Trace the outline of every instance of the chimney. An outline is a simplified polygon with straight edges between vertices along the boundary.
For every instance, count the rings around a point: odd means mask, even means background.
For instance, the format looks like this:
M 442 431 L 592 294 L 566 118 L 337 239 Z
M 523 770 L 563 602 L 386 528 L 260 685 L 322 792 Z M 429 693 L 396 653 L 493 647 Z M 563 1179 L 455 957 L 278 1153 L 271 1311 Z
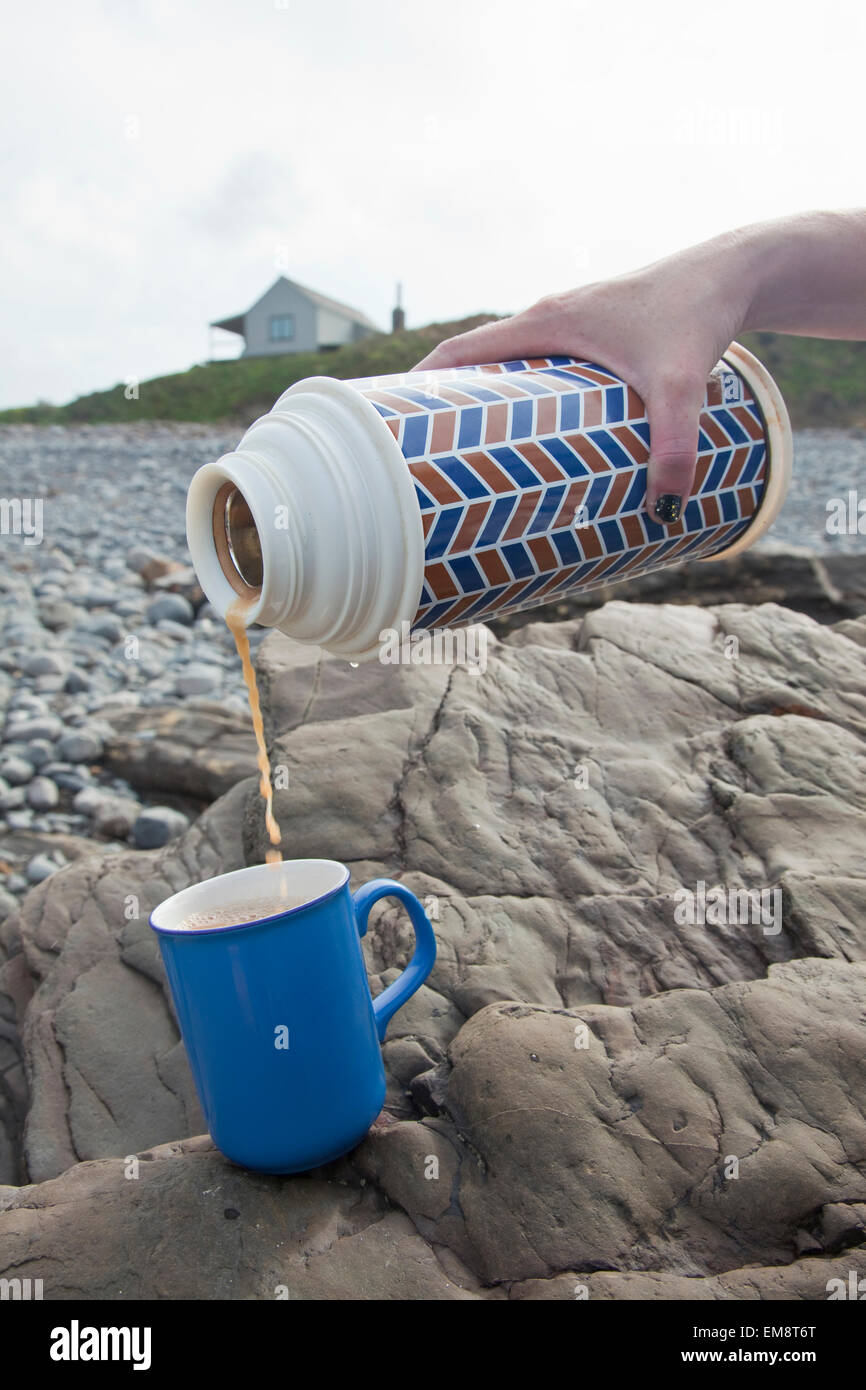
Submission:
M 392 332 L 395 333 L 403 331 L 405 327 L 405 313 L 401 303 L 402 295 L 402 285 L 398 281 L 396 292 L 396 304 L 392 312 Z

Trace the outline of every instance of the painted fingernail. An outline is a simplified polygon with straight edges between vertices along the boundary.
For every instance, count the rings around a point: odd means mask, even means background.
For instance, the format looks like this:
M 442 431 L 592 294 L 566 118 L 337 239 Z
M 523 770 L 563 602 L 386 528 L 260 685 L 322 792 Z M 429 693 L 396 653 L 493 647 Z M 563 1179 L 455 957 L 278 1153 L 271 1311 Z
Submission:
M 674 494 L 662 494 L 657 500 L 654 508 L 655 516 L 664 523 L 674 523 L 680 519 L 682 504 L 681 496 Z

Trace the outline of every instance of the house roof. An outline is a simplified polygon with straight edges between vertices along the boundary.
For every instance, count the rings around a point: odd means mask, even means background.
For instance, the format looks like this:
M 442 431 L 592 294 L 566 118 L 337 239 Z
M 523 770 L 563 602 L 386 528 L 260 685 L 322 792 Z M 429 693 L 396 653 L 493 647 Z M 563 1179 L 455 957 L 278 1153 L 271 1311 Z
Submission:
M 362 312 L 344 303 L 326 296 L 284 276 L 279 276 L 272 286 L 247 311 L 222 320 L 212 322 L 210 326 L 243 335 L 244 331 L 244 321 L 247 314 L 260 303 L 263 298 L 281 282 L 285 282 L 305 295 L 318 306 L 349 318 L 375 331 L 380 331 L 379 326 Z

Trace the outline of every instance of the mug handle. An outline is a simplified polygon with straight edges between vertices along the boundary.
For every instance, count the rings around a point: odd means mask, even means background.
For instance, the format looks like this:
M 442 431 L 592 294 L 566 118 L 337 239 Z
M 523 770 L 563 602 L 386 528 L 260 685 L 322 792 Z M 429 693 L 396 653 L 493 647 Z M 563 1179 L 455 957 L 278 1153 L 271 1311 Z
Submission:
M 358 889 L 352 896 L 359 936 L 366 934 L 369 912 L 374 903 L 382 898 L 391 896 L 400 899 L 406 908 L 415 932 L 416 948 L 408 965 L 398 978 L 373 1000 L 373 1008 L 379 1040 L 383 1041 L 388 1024 L 395 1013 L 421 985 L 432 970 L 436 957 L 436 941 L 433 929 L 421 903 L 411 891 L 399 882 L 383 878 L 374 880 Z

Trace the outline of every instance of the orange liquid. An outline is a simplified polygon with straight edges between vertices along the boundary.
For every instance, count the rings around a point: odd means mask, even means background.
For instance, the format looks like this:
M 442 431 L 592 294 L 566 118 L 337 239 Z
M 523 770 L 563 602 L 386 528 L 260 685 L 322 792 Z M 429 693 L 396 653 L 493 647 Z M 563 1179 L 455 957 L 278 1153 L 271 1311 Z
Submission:
M 257 747 L 257 764 L 260 774 L 260 791 L 265 804 L 265 822 L 272 848 L 266 852 L 266 863 L 282 863 L 280 828 L 273 813 L 273 789 L 269 762 L 264 738 L 263 719 L 247 633 L 246 618 L 250 603 L 239 596 L 226 611 L 226 623 L 234 639 L 242 665 L 244 679 L 247 689 Z

